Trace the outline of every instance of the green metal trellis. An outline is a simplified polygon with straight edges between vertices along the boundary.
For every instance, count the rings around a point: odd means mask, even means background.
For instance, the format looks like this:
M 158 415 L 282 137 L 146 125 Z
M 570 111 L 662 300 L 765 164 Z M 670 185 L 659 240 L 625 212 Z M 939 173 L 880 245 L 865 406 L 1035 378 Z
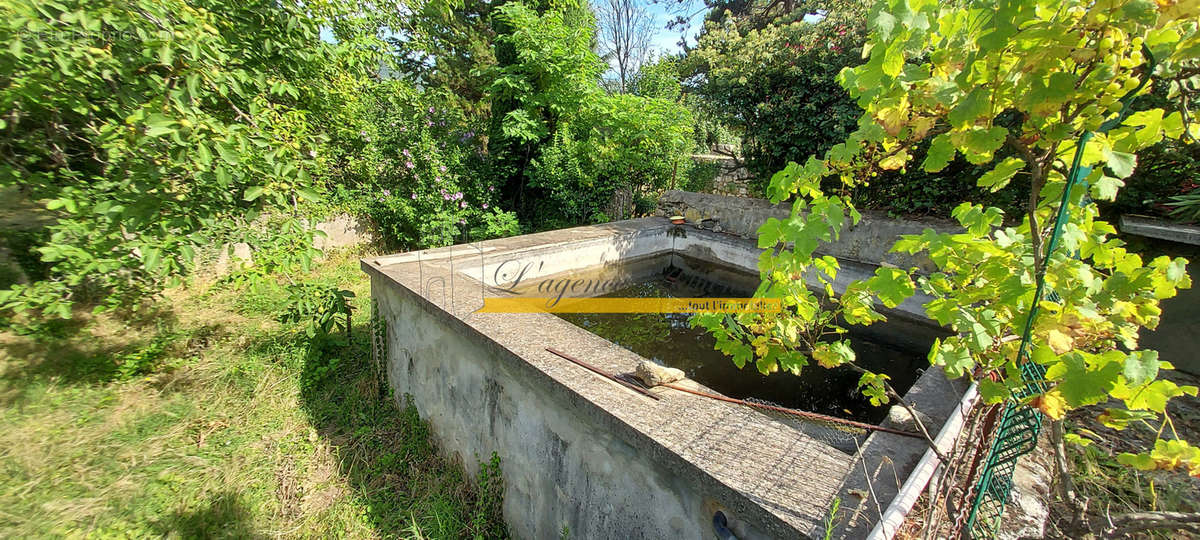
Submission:
M 1045 368 L 1029 358 L 1032 330 L 1039 311 L 1040 302 L 1046 291 L 1045 275 L 1050 259 L 1058 244 L 1068 216 L 1070 193 L 1091 173 L 1091 168 L 1081 165 L 1083 149 L 1093 136 L 1094 132 L 1086 131 L 1079 139 L 1056 216 L 1055 223 L 1044 254 L 1041 267 L 1036 269 L 1036 283 L 1035 294 L 1024 327 L 1017 357 L 1024 385 L 1006 405 L 987 457 L 975 488 L 975 496 L 965 528 L 973 537 L 995 537 L 1012 488 L 1012 476 L 1018 460 L 1035 448 L 1043 421 L 1041 413 L 1035 409 L 1021 403 L 1025 398 L 1045 392 Z M 1123 122 L 1129 113 L 1132 100 L 1143 89 L 1155 67 L 1155 61 L 1149 49 L 1143 45 L 1142 51 L 1147 60 L 1142 81 L 1136 88 L 1121 98 L 1122 108 L 1117 116 L 1104 122 L 1095 132 L 1104 133 Z M 1050 298 L 1057 296 L 1050 290 Z

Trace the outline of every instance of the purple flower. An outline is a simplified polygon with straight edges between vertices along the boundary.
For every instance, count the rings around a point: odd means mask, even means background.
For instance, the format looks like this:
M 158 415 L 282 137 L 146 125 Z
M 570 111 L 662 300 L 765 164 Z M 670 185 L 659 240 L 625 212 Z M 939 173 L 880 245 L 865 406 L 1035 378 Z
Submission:
M 454 194 L 454 200 L 459 200 L 463 198 L 463 194 L 462 192 L 458 192 Z
M 440 165 L 439 168 L 439 172 L 444 173 L 448 170 L 447 169 L 444 165 Z
M 413 162 L 411 161 L 406 161 L 406 163 L 405 164 L 408 169 L 413 169 L 415 166 Z
M 384 196 L 386 196 L 390 197 L 390 190 L 386 189 L 385 188 L 382 192 Z
M 482 209 L 488 209 L 489 207 L 488 203 L 482 203 Z
M 461 219 L 457 222 L 461 225 L 465 225 L 466 224 L 466 220 L 465 219 Z
M 433 124 L 433 122 L 427 120 L 425 124 L 427 128 L 428 127 L 431 127 Z
M 415 200 L 419 197 L 418 196 L 416 192 L 413 192 L 411 196 L 412 199 Z
M 407 157 L 411 157 L 411 155 L 408 149 L 403 149 L 402 152 L 403 155 L 407 158 Z
M 460 202 L 460 208 L 461 208 L 465 209 L 468 205 L 467 201 L 464 200 Z
M 431 106 L 428 110 L 429 113 L 432 114 L 435 112 L 435 108 Z
M 490 191 L 488 192 L 494 192 L 494 186 L 489 186 L 488 190 Z

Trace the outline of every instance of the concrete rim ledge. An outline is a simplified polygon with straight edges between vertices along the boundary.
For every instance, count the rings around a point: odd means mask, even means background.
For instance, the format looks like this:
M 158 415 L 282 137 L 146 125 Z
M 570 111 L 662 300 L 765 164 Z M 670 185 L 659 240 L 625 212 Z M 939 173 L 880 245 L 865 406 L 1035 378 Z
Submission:
M 1200 246 L 1200 226 L 1178 223 L 1150 217 L 1133 215 L 1121 215 L 1119 222 L 1121 232 L 1141 236 L 1196 246 Z
M 450 302 L 461 299 L 466 306 L 480 283 L 460 272 L 447 270 L 451 255 L 478 247 L 482 266 L 505 257 L 531 257 L 573 249 L 596 249 L 616 245 L 633 250 L 647 238 L 666 234 L 673 226 L 663 218 L 645 218 L 608 224 L 545 232 L 478 243 L 471 248 L 451 246 L 405 255 L 362 258 L 361 267 L 372 278 L 372 296 L 379 300 L 385 289 L 411 302 L 465 340 L 487 350 L 526 381 L 546 388 L 557 401 L 568 403 L 572 413 L 598 421 L 605 429 L 680 481 L 688 483 L 713 502 L 703 507 L 708 514 L 719 508 L 731 517 L 731 525 L 740 535 L 785 538 L 823 535 L 825 517 L 834 497 L 842 497 L 844 509 L 848 507 L 847 494 L 857 491 L 880 459 L 894 463 L 885 476 L 898 472 L 902 483 L 923 453 L 924 441 L 880 433 L 871 434 L 856 455 L 847 455 L 796 429 L 745 408 L 662 388 L 654 390 L 660 402 L 640 396 L 543 350 L 552 346 L 615 373 L 630 371 L 641 357 L 550 314 L 453 313 L 421 293 L 421 280 L 440 271 L 452 273 L 467 286 L 450 290 Z M 941 426 L 958 399 L 944 400 L 947 383 L 936 370 L 927 370 L 909 392 L 933 421 L 932 430 Z M 874 518 L 859 516 L 842 524 L 836 537 L 859 538 L 874 525 Z M 867 503 L 886 507 L 899 486 L 890 491 L 874 486 L 881 500 Z M 461 456 L 470 473 L 479 457 Z M 404 322 L 388 318 L 389 337 L 393 326 Z M 444 451 L 453 451 L 445 441 L 438 440 Z M 438 438 L 439 426 L 431 422 L 431 430 Z M 389 364 L 399 352 L 389 351 Z M 735 236 L 728 242 L 749 242 Z

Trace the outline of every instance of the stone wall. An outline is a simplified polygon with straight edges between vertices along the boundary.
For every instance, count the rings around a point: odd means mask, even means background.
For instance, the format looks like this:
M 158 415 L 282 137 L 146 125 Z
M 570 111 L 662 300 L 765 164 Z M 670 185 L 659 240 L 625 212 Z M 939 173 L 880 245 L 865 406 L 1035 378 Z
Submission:
M 735 159 L 727 155 L 715 154 L 696 154 L 691 157 L 699 164 L 715 164 L 718 168 L 711 190 L 712 193 L 743 197 L 749 196 L 751 183 L 754 179 L 753 175 Z
M 325 235 L 314 238 L 314 247 L 323 250 L 330 250 L 376 242 L 375 230 L 368 221 L 346 214 L 338 214 L 318 222 L 314 227 Z M 200 254 L 205 258 L 211 260 L 205 273 L 220 276 L 228 273 L 234 269 L 236 264 L 244 264 L 253 260 L 253 252 L 250 245 L 245 243 L 220 246 L 214 253 Z

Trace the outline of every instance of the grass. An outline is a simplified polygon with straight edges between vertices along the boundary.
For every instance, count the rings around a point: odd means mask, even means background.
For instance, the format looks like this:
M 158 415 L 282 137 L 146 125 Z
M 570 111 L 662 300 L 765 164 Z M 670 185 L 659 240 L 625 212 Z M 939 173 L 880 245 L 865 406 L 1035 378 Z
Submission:
M 1109 517 L 1131 512 L 1153 511 L 1200 512 L 1200 479 L 1189 477 L 1185 471 L 1140 471 L 1120 464 L 1115 457 L 1124 452 L 1135 452 L 1152 447 L 1157 434 L 1153 426 L 1137 423 L 1122 431 L 1116 431 L 1099 424 L 1094 418 L 1102 407 L 1117 405 L 1113 403 L 1090 407 L 1068 417 L 1071 428 L 1084 432 L 1093 441 L 1085 446 L 1068 445 L 1067 450 L 1073 472 L 1072 476 L 1080 497 L 1089 501 L 1088 516 L 1092 523 L 1106 523 Z M 1200 400 L 1190 396 L 1183 396 L 1169 401 L 1167 411 L 1173 419 L 1178 438 L 1190 441 L 1200 440 Z M 1163 377 L 1181 385 L 1199 385 L 1198 378 L 1179 371 L 1164 372 Z M 1157 531 L 1152 533 L 1141 533 L 1139 537 L 1176 538 L 1180 531 Z M 1052 515 L 1052 524 L 1058 526 L 1069 517 L 1069 512 L 1061 510 Z
M 369 355 L 369 290 L 354 257 L 334 257 L 303 279 L 352 289 L 356 294 L 353 339 L 313 344 L 275 321 L 287 296 L 281 286 L 245 292 L 205 286 L 170 291 L 154 310 L 131 321 L 108 317 L 82 318 L 61 331 L 40 338 L 0 335 L 0 478 L 0 537 L 80 536 L 257 537 L 414 537 L 437 538 L 502 535 L 498 466 L 485 467 L 478 479 L 467 476 L 459 465 L 440 457 L 415 409 L 381 396 Z

